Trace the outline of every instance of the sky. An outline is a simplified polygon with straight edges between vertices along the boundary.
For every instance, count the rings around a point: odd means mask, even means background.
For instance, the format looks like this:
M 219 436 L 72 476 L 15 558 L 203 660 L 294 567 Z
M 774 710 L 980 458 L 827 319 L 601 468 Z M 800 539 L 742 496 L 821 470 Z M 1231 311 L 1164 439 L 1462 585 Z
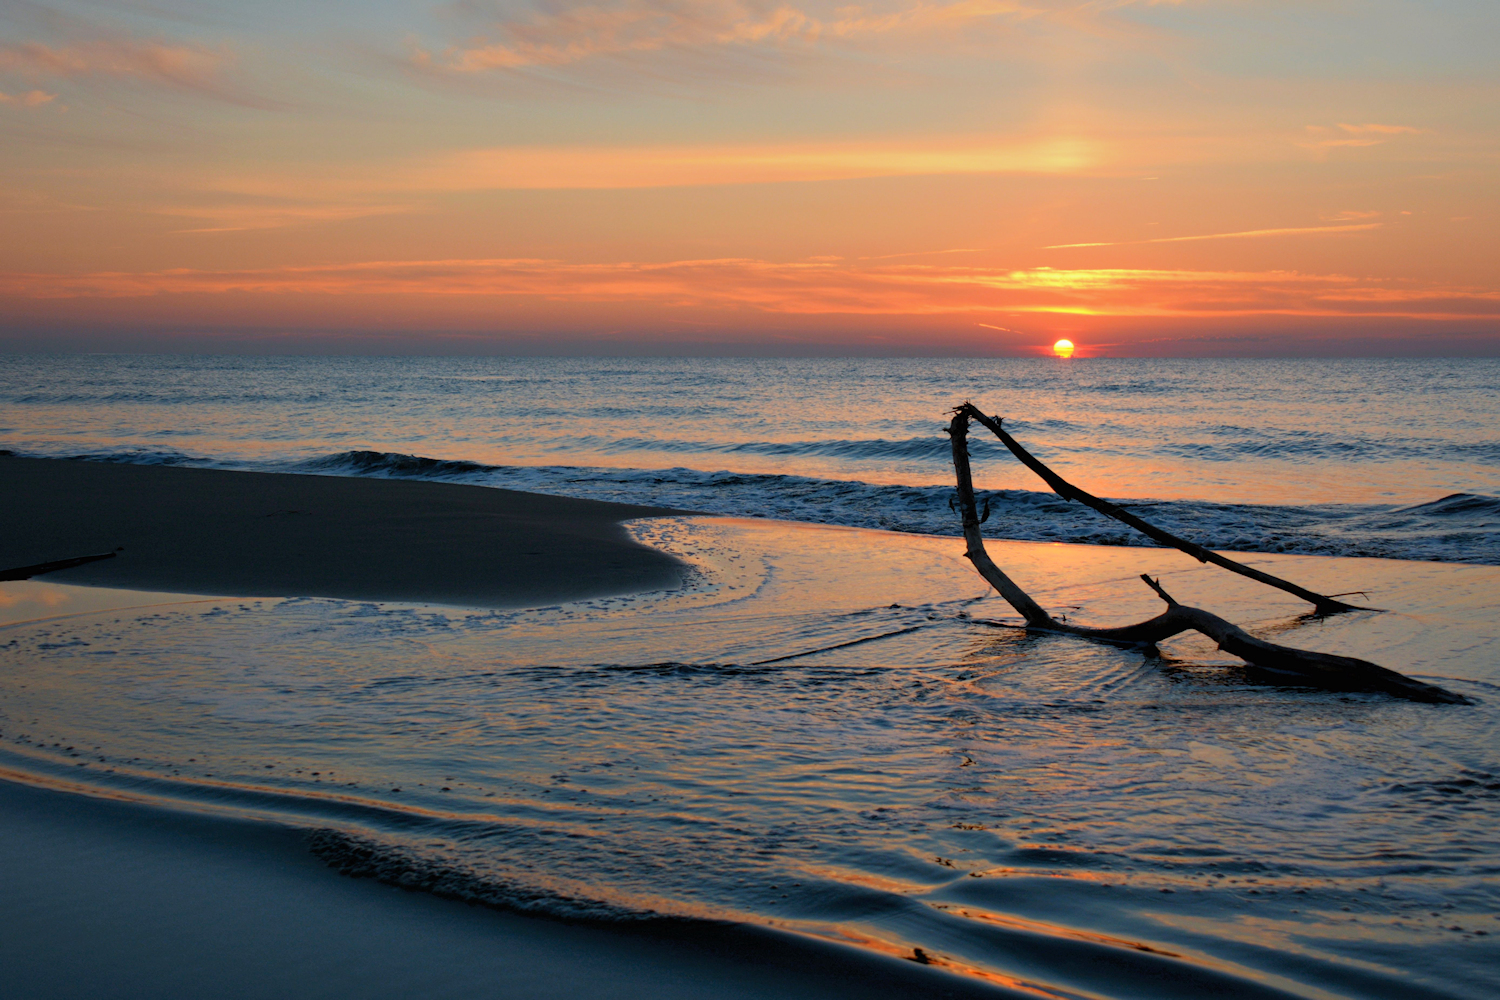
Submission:
M 1500 355 L 1500 3 L 1478 0 L 836 0 L 600 0 L 589 2 L 331 0 L 0 2 L 0 350 L 169 350 L 292 353 L 1030 355 L 1068 337 L 1080 356 Z

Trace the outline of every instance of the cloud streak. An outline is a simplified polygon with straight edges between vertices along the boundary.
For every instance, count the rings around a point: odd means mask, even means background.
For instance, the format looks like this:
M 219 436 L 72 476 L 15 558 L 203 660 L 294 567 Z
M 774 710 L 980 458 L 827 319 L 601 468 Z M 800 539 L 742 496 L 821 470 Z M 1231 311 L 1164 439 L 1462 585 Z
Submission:
M 1359 124 L 1339 123 L 1335 129 L 1319 126 L 1307 126 L 1307 132 L 1316 140 L 1301 144 L 1312 149 L 1320 149 L 1340 147 L 1368 147 L 1382 144 L 1397 136 L 1415 134 L 1420 134 L 1425 130 L 1413 127 L 1373 123 Z
M 411 63 L 422 70 L 459 74 L 561 67 L 597 59 L 682 49 L 813 47 L 821 42 L 887 34 L 1005 18 L 1029 18 L 1043 12 L 1038 6 L 1000 0 L 957 0 L 947 4 L 921 2 L 884 12 L 853 5 L 838 7 L 825 17 L 785 2 L 767 3 L 754 0 L 718 0 L 689 4 L 659 2 L 655 0 L 628 0 L 611 5 L 580 5 L 535 14 L 530 19 L 501 21 L 496 27 L 500 40 L 481 36 L 437 54 L 419 47 L 413 53 Z
M 99 38 L 56 47 L 36 42 L 0 46 L 0 71 L 34 79 L 97 76 L 138 79 L 157 84 L 192 90 L 214 87 L 217 75 L 231 60 L 226 52 L 198 46 L 138 40 L 120 35 L 110 38 Z
M 0 104 L 14 104 L 33 108 L 42 106 L 53 101 L 58 95 L 35 89 L 23 94 L 10 94 L 0 91 Z
M 1072 243 L 1046 246 L 1041 249 L 1054 249 L 1119 246 L 1229 239 L 1256 238 L 1296 235 L 1313 235 L 1360 231 L 1382 228 L 1383 222 L 1332 226 L 1279 228 L 1200 235 L 1169 237 L 1129 241 Z
M 541 259 L 477 259 L 363 262 L 352 264 L 236 270 L 175 269 L 149 272 L 99 272 L 75 275 L 35 273 L 0 273 L 0 297 L 15 300 L 197 298 L 209 320 L 219 309 L 232 316 L 235 305 L 214 306 L 214 297 L 331 297 L 355 302 L 352 308 L 378 313 L 381 303 L 398 299 L 502 301 L 521 298 L 543 303 L 616 303 L 662 310 L 689 308 L 795 315 L 908 316 L 966 315 L 978 320 L 1025 314 L 1090 317 L 1396 317 L 1418 319 L 1500 321 L 1500 291 L 1283 271 L 1213 271 L 1121 269 L 1006 269 L 908 264 L 872 266 L 820 261 L 780 262 L 735 258 L 664 262 L 575 263 Z
M 369 203 L 447 193 L 510 190 L 627 189 L 789 183 L 923 175 L 999 174 L 1066 175 L 1095 168 L 1111 155 L 1104 143 L 1064 136 L 984 142 L 958 140 L 896 141 L 834 144 L 611 147 L 561 146 L 466 150 L 417 161 L 354 164 L 329 168 L 316 167 L 293 174 L 275 172 L 183 178 L 180 187 L 195 189 L 206 197 L 297 205 L 349 206 L 358 213 Z

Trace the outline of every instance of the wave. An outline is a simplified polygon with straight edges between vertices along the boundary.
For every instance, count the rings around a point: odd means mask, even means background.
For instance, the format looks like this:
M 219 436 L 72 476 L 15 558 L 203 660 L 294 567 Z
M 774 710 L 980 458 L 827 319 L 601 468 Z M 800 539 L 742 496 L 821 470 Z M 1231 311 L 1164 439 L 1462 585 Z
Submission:
M 1220 430 L 1224 440 L 1201 442 L 1176 442 L 1157 445 L 1153 450 L 1159 454 L 1199 461 L 1239 461 L 1250 458 L 1273 461 L 1302 461 L 1319 460 L 1366 463 L 1431 460 L 1434 455 L 1441 455 L 1447 460 L 1500 465 L 1500 441 L 1458 442 L 1417 438 L 1361 438 L 1329 433 L 1280 431 L 1271 434 L 1235 427 Z
M 351 450 L 298 461 L 256 462 L 218 460 L 167 449 L 136 449 L 69 455 L 69 459 L 134 464 L 218 468 L 310 474 L 388 477 L 454 482 L 626 503 L 672 507 L 721 516 L 768 518 L 942 536 L 959 536 L 961 529 L 951 486 L 871 485 L 861 481 L 766 473 L 707 472 L 684 468 L 651 469 L 584 466 L 511 466 L 371 450 Z M 1417 505 L 1359 504 L 1276 505 L 1182 500 L 1115 499 L 1116 503 L 1171 532 L 1218 550 L 1386 558 L 1500 565 L 1500 498 L 1472 493 L 1457 493 Z M 978 494 L 991 513 L 984 530 L 990 537 L 1019 540 L 1152 547 L 1156 544 L 1112 520 L 1049 492 L 995 489 Z M 831 449 L 849 442 L 822 442 Z
M 311 831 L 308 837 L 309 850 L 331 867 L 350 877 L 371 879 L 409 891 L 419 891 L 445 898 L 498 909 L 562 919 L 613 922 L 618 923 L 659 919 L 661 915 L 648 908 L 639 909 L 609 901 L 561 892 L 520 880 L 478 875 L 461 867 L 393 843 L 383 843 L 369 836 L 359 836 L 335 829 L 323 828 Z
M 1363 439 L 1307 432 L 1271 434 L 1238 427 L 1213 429 L 1206 433 L 1207 440 L 1167 441 L 1153 443 L 1130 442 L 1130 452 L 1200 462 L 1292 462 L 1323 461 L 1370 463 L 1431 460 L 1434 454 L 1442 454 L 1446 460 L 1500 466 L 1500 441 L 1450 442 L 1421 439 Z M 741 455 L 837 459 L 847 461 L 901 461 L 947 466 L 950 445 L 944 436 L 929 434 L 907 438 L 717 441 L 678 438 L 584 435 L 567 440 L 568 451 L 580 448 L 596 454 Z M 1048 458 L 1121 453 L 1121 447 L 1102 442 L 1077 430 L 1090 444 L 1056 444 L 1032 449 Z M 1009 455 L 999 442 L 976 436 L 970 439 L 970 452 L 978 462 Z M 1019 432 L 1045 429 L 1050 437 L 1067 429 L 1061 421 L 1045 421 L 1032 425 L 1016 420 L 1009 425 Z
M 951 536 L 961 533 L 951 487 L 882 485 L 788 475 L 704 472 L 682 468 L 652 470 L 567 466 L 501 466 L 375 451 L 348 451 L 302 462 L 286 471 L 454 481 L 619 502 L 668 506 L 726 516 L 760 517 Z M 1215 549 L 1500 564 L 1500 498 L 1462 493 L 1414 506 L 1367 504 L 1264 505 L 1182 500 L 1120 500 L 1115 502 L 1164 528 Z M 1047 491 L 999 490 L 980 493 L 992 512 L 985 531 L 998 538 L 1090 544 L 1155 546 L 1152 542 L 1114 521 Z
M 66 456 L 68 460 L 101 462 L 119 464 L 209 467 L 219 467 L 225 464 L 216 460 L 187 454 L 171 450 L 126 450 L 120 451 L 85 453 Z

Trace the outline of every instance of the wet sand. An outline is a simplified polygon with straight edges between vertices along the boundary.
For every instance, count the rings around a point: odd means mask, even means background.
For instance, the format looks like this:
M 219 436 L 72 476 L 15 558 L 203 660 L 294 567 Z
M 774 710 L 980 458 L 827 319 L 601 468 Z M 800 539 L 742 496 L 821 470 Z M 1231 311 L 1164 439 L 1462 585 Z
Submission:
M 118 557 L 46 575 L 50 582 L 228 596 L 300 596 L 371 600 L 408 600 L 502 608 L 675 587 L 680 579 L 677 560 L 630 540 L 620 522 L 682 511 L 433 482 L 240 472 L 0 456 L 0 569 L 117 550 Z
M 340 876 L 308 852 L 304 830 L 188 814 L 0 781 L 0 907 L 7 931 L 0 938 L 0 962 L 10 1000 L 131 997 L 312 998 L 573 998 L 828 998 L 849 996 L 974 998 L 1019 996 L 893 958 L 873 956 L 755 928 L 674 924 L 611 928 L 533 919 Z
M 483 535 L 485 551 L 512 551 L 549 531 L 582 554 L 615 551 L 638 575 L 612 578 L 617 592 L 650 590 L 639 561 L 672 573 L 682 564 L 631 539 L 617 520 L 669 512 L 435 484 L 0 459 L 0 517 L 20 509 L 30 520 L 0 543 L 4 566 L 83 552 L 42 550 L 47 539 L 73 544 L 90 509 L 156 551 L 0 587 L 0 620 L 22 623 L 11 632 L 0 700 L 11 784 L 0 775 L 0 940 L 8 996 L 788 997 L 1014 995 L 994 985 L 1022 975 L 1094 996 L 1390 995 L 1405 950 L 1427 947 L 1427 974 L 1406 995 L 1479 995 L 1484 938 L 1429 945 L 1419 931 L 1387 939 L 1393 960 L 1365 985 L 1338 948 L 1367 937 L 1347 911 L 1359 888 L 1317 900 L 1326 926 L 1234 894 L 1205 876 L 1150 872 L 1135 898 L 1118 870 L 1033 858 L 1029 823 L 1059 797 L 1058 811 L 1110 816 L 1135 808 L 1139 837 L 1198 848 L 1178 827 L 1202 818 L 1204 841 L 1231 864 L 1266 869 L 1256 816 L 1338 838 L 1341 851 L 1351 828 L 1322 829 L 1318 802 L 1354 809 L 1363 822 L 1388 821 L 1388 807 L 1341 800 L 1347 774 L 1324 760 L 1395 754 L 1374 779 L 1379 794 L 1417 783 L 1395 765 L 1437 743 L 1449 771 L 1427 762 L 1421 778 L 1490 773 L 1482 709 L 1439 709 L 1240 686 L 1232 659 L 1193 635 L 1171 641 L 1164 657 L 1037 638 L 964 622 L 1003 617 L 951 539 L 780 523 L 653 517 L 630 530 L 718 583 L 513 617 L 428 615 L 424 609 L 381 608 L 381 622 L 337 602 L 183 600 L 179 592 L 235 593 L 231 558 L 239 553 L 282 593 L 314 595 L 309 581 L 344 588 L 329 595 L 474 605 L 486 594 L 513 607 L 560 600 L 577 581 L 536 565 L 464 552 L 464 530 Z M 327 796 L 304 772 L 329 758 L 362 785 L 356 793 L 416 828 L 434 813 L 487 816 L 502 807 L 478 786 L 525 762 L 541 775 L 624 748 L 681 760 L 695 745 L 659 732 L 674 708 L 711 723 L 710 744 L 810 747 L 853 766 L 854 792 L 829 764 L 817 805 L 847 806 L 841 837 L 910 784 L 936 823 L 894 862 L 845 849 L 814 900 L 742 906 L 756 920 L 791 928 L 815 923 L 865 933 L 860 950 L 746 925 L 545 921 L 346 878 L 307 849 Z M 1173 593 L 1286 641 L 1375 661 L 1446 683 L 1493 688 L 1495 568 L 1283 555 L 1245 557 L 1318 590 L 1361 588 L 1390 612 L 1318 620 L 1278 592 L 1194 563 L 1176 551 L 992 542 L 992 554 L 1043 603 L 1096 623 L 1145 618 L 1160 608 L 1135 575 L 1143 569 L 1168 580 Z M 784 717 L 756 704 L 754 686 L 784 675 L 783 699 L 874 685 L 856 699 L 869 714 L 886 688 L 927 687 L 986 726 L 921 729 L 912 760 L 879 757 L 898 724 L 925 725 L 922 701 L 900 701 L 866 739 L 841 703 Z M 405 518 L 438 513 L 467 576 L 434 597 L 378 590 L 408 583 L 391 553 L 362 552 Z M 738 855 L 695 862 L 647 822 L 658 789 L 624 786 L 601 825 L 613 851 L 642 830 L 670 866 L 701 869 L 693 888 Z M 357 517 L 321 517 L 307 532 L 263 507 L 293 497 L 370 498 Z M 662 807 L 673 821 L 712 810 L 722 788 L 753 792 L 742 774 L 705 773 L 704 790 Z M 840 684 L 795 684 L 799 670 L 715 672 L 712 664 L 794 663 L 840 671 Z M 1478 905 L 1446 884 L 1381 885 L 1399 904 L 1442 891 L 1473 911 L 1441 919 L 1472 927 Z M 571 834 L 576 803 L 517 797 L 519 813 Z M 1049 930 L 1017 944 L 985 936 L 971 909 Z M 1058 726 L 1060 788 L 1020 799 L 1019 772 L 1046 787 L 1051 743 L 1023 738 Z M 629 669 L 600 674 L 590 664 L 703 664 L 701 684 Z M 587 886 L 608 880 L 567 852 L 526 859 Z M 954 969 L 992 973 L 989 984 L 896 957 L 918 942 Z M 514 703 L 489 678 L 546 664 L 538 685 L 517 684 Z M 1268 808 L 1256 794 L 1226 804 L 1219 789 L 1283 781 Z M 438 762 L 477 790 L 416 785 Z M 404 747 L 435 728 L 410 722 L 437 710 L 453 739 Z M 777 759 L 756 764 L 769 776 L 758 794 L 773 807 L 789 785 L 775 778 Z M 1107 940 L 1142 939 L 1160 951 L 1203 957 L 1178 964 Z M 1122 780 L 1090 778 L 1081 740 L 1110 772 L 1136 767 Z M 400 550 L 409 558 L 443 530 L 407 530 Z M 370 570 L 364 579 L 319 563 L 345 554 Z M 1082 740 L 1089 719 L 1103 715 L 1112 741 Z M 646 888 L 666 890 L 662 868 L 640 865 Z M 1296 872 L 1276 897 L 1302 909 Z M 1096 786 L 1100 800 L 1068 798 L 1061 788 Z M 1243 924 L 1253 905 L 1281 924 Z M 9 487 L 33 477 L 30 508 Z M 1251 837 L 1226 845 L 1235 823 L 1251 823 Z M 1315 944 L 1322 964 L 1288 964 Z M 567 667 L 583 671 L 579 697 L 566 685 Z M 383 691 L 323 705 L 327 693 Z M 774 882 L 809 878 L 801 869 L 776 870 Z M 992 803 L 979 783 L 1007 781 Z M 546 744 L 541 750 L 517 742 L 528 731 Z M 1316 734 L 1316 750 L 1299 749 L 1303 732 Z

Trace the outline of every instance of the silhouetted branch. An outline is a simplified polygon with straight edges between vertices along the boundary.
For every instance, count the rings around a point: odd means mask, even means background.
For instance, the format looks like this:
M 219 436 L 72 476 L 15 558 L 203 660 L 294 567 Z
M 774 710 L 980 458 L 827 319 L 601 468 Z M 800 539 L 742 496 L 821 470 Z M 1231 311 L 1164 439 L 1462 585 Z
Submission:
M 1320 615 L 1361 609 L 1250 567 L 1158 528 L 1114 504 L 1096 497 L 1067 482 L 1031 454 L 1004 430 L 1000 418 L 987 416 L 967 402 L 957 409 L 990 430 L 1003 442 L 1016 458 L 1038 475 L 1058 494 L 1068 500 L 1076 500 L 1105 515 L 1128 525 L 1162 544 L 1177 548 L 1203 562 L 1210 562 L 1228 570 L 1290 593 L 1313 604 Z
M 67 569 L 97 561 L 116 557 L 115 551 L 107 553 L 76 557 L 33 565 L 0 570 L 0 582 L 25 580 L 38 575 Z
M 1231 623 L 1204 610 L 1180 605 L 1154 580 L 1142 573 L 1142 578 L 1168 606 L 1166 612 L 1142 623 L 1116 628 L 1089 628 L 1053 618 L 995 564 L 986 551 L 975 501 L 967 443 L 969 419 L 979 412 L 967 403 L 955 410 L 949 428 L 967 556 L 981 576 L 1025 619 L 1027 629 L 1057 632 L 1110 643 L 1153 644 L 1192 629 L 1212 638 L 1221 650 L 1242 658 L 1256 670 L 1275 679 L 1337 690 L 1377 690 L 1421 702 L 1468 704 L 1468 698 L 1359 659 L 1280 646 L 1255 637 Z M 992 428 L 1010 444 L 996 420 Z M 1296 586 L 1271 578 L 1284 590 Z M 1011 448 L 1020 457 L 1026 453 L 1016 445 Z M 975 417 L 989 426 L 989 418 Z M 1068 486 L 1059 478 L 1055 485 Z M 1041 470 L 1046 467 L 1032 459 Z

